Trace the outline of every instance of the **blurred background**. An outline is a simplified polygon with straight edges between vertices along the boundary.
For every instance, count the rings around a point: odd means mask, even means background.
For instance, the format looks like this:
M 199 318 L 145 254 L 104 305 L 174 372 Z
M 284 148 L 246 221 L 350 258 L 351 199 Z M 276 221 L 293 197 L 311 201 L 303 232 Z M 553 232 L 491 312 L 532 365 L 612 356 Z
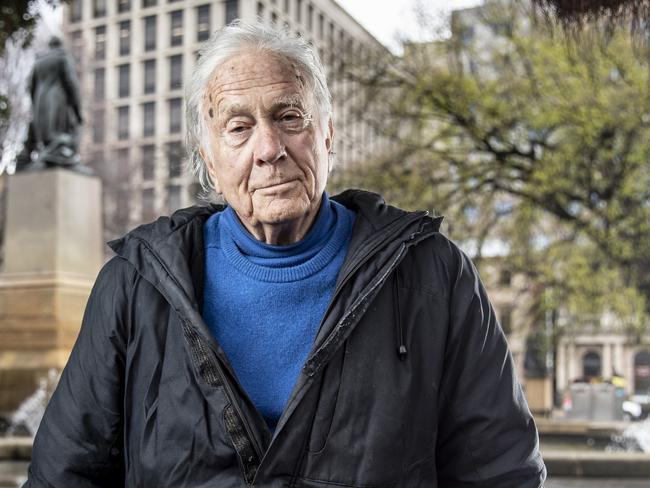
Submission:
M 102 244 L 155 217 L 206 201 L 194 176 L 185 171 L 183 87 L 194 67 L 201 43 L 215 30 L 237 19 L 262 22 L 299 33 L 315 46 L 326 68 L 334 99 L 335 167 L 330 180 L 330 194 L 352 186 L 380 192 L 390 204 L 446 216 L 442 229 L 472 257 L 489 292 L 540 431 L 542 451 L 550 473 L 547 487 L 650 487 L 650 191 L 650 1 L 470 0 L 392 2 L 375 0 L 111 0 L 32 1 L 9 0 L 0 9 L 0 486 L 17 486 L 24 477 L 34 431 L 76 335 L 86 297 L 98 268 L 112 252 Z M 101 185 L 74 192 L 35 187 L 35 173 L 23 170 L 39 156 L 26 148 L 31 114 L 29 82 L 33 66 L 53 35 L 61 38 L 75 66 L 84 123 L 78 140 L 79 159 Z M 96 249 L 84 265 L 46 250 L 66 248 L 75 233 L 47 212 L 50 203 L 66 200 L 85 211 L 79 218 L 99 222 Z M 42 236 L 20 222 L 45 220 L 50 233 Z M 64 175 L 64 188 L 76 188 L 78 175 Z M 40 242 L 42 250 L 28 251 L 34 241 Z

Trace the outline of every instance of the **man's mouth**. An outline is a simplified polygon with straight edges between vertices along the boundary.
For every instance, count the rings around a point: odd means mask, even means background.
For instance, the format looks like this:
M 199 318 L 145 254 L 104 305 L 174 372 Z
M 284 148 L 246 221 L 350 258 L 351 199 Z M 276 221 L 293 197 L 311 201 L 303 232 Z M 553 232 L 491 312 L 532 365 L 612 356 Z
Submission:
M 290 179 L 266 184 L 257 188 L 256 190 L 279 190 L 292 185 L 299 180 L 297 178 Z

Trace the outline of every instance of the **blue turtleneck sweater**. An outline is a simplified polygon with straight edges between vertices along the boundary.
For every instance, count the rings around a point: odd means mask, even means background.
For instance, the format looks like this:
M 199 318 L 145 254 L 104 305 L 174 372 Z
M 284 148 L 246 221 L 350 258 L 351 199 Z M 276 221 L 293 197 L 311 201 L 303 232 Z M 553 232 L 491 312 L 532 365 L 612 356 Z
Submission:
M 203 318 L 229 359 L 240 383 L 272 429 L 275 427 L 311 348 L 320 324 L 333 293 L 337 276 L 346 254 L 355 217 L 354 212 L 331 200 L 324 194 L 319 212 L 311 228 L 302 241 L 286 246 L 269 245 L 255 239 L 244 227 L 231 207 L 210 217 L 205 224 L 205 277 Z

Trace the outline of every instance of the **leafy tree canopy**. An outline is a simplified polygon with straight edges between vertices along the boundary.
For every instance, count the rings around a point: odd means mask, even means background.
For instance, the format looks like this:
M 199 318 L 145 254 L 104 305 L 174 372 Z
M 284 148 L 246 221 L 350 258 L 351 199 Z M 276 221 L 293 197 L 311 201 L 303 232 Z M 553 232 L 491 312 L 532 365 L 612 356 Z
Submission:
M 615 29 L 607 43 L 567 43 L 560 27 L 534 21 L 533 14 L 517 3 L 510 8 L 483 8 L 480 20 L 467 24 L 460 17 L 453 20 L 451 40 L 406 46 L 404 58 L 374 63 L 370 77 L 353 73 L 366 87 L 363 105 L 369 123 L 393 142 L 390 152 L 340 176 L 341 184 L 370 186 L 405 207 L 436 208 L 449 216 L 451 236 L 459 240 L 497 238 L 507 246 L 511 267 L 528 274 L 544 293 L 543 306 L 563 306 L 578 313 L 608 311 L 616 314 L 637 330 L 647 324 L 650 295 L 650 74 L 648 63 L 635 55 L 628 29 Z

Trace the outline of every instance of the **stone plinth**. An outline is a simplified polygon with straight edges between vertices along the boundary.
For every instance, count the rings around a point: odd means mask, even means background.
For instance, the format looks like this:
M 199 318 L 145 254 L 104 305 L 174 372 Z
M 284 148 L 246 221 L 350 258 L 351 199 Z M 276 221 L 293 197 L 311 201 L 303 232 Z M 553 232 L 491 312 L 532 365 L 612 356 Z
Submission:
M 553 404 L 552 381 L 550 377 L 540 378 L 528 377 L 525 381 L 525 393 L 529 407 L 532 413 L 539 415 L 547 415 L 552 411 Z
M 60 169 L 13 175 L 8 184 L 4 254 L 4 267 L 0 272 L 0 412 L 11 412 L 28 396 L 35 391 L 39 379 L 45 376 L 50 368 L 62 369 L 77 336 L 86 301 L 95 278 L 103 262 L 101 195 L 101 183 L 98 178 Z

